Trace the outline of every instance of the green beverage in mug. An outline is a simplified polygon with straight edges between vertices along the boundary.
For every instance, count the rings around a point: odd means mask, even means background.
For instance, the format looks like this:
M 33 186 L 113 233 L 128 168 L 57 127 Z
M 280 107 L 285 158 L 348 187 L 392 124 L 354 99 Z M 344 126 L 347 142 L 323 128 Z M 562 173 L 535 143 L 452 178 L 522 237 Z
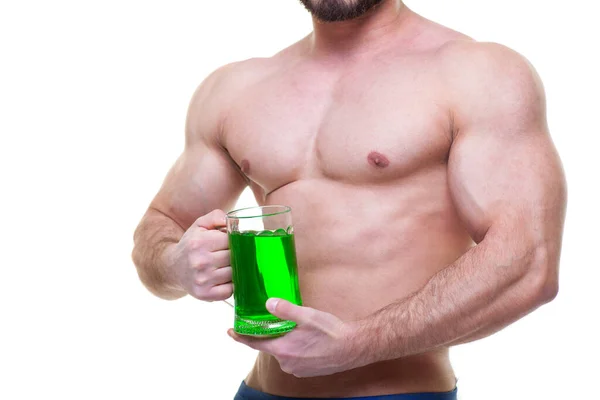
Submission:
M 290 207 L 283 206 L 262 206 L 233 211 L 227 214 L 227 228 L 229 239 L 233 277 L 235 309 L 234 331 L 240 334 L 258 336 L 279 335 L 290 331 L 297 325 L 292 321 L 284 321 L 270 314 L 265 307 L 267 299 L 274 297 L 284 299 L 298 305 L 302 305 L 298 282 L 296 257 Z

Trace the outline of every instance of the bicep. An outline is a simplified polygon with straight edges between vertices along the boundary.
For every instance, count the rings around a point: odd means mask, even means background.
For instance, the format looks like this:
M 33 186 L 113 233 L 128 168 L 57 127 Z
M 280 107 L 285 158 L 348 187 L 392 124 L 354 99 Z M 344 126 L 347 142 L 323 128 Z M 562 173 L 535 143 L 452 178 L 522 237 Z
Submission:
M 235 90 L 232 84 L 233 75 L 231 71 L 234 65 L 228 65 L 218 69 L 203 81 L 194 94 L 191 100 L 186 121 L 186 131 L 185 150 L 168 173 L 159 192 L 151 203 L 151 207 L 170 217 L 185 230 L 199 217 L 215 209 L 227 210 L 232 207 L 246 185 L 246 180 L 219 141 L 221 126 L 231 95 Z
M 187 148 L 175 163 L 168 173 L 160 190 L 150 205 L 175 221 L 185 230 L 199 217 L 217 208 L 226 210 L 232 207 L 246 185 L 246 182 L 224 150 L 211 148 L 201 143 L 196 143 L 191 147 Z
M 502 230 L 504 235 L 514 235 L 513 240 L 523 243 L 538 243 L 559 238 L 564 218 L 565 192 L 564 176 L 559 158 L 548 133 L 543 129 L 532 127 L 532 130 L 514 135 L 482 129 L 476 132 L 465 131 L 455 140 L 449 160 L 449 187 L 457 209 L 466 227 L 476 242 L 480 242 L 491 229 Z
M 477 70 L 454 80 L 462 97 L 456 108 L 457 130 L 449 157 L 449 187 L 457 209 L 465 225 L 477 243 L 491 232 L 500 234 L 505 242 L 521 242 L 525 246 L 560 240 L 564 218 L 566 195 L 566 186 L 561 162 L 548 132 L 546 117 L 545 97 L 542 84 L 533 67 L 521 56 L 499 45 L 485 45 L 473 50 L 471 59 Z

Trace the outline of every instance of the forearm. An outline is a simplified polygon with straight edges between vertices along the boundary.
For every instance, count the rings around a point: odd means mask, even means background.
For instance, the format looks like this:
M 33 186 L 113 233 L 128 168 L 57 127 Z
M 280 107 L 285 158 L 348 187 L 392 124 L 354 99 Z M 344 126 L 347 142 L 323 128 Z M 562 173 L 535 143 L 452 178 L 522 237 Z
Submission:
M 548 258 L 546 248 L 535 245 L 509 247 L 494 239 L 492 234 L 458 260 L 431 278 L 423 288 L 407 298 L 386 307 L 358 323 L 356 342 L 363 364 L 421 353 L 440 347 L 467 342 L 492 334 L 546 302 L 554 295 L 552 262 Z
M 489 323 L 483 328 L 477 330 L 465 336 L 463 336 L 446 344 L 445 346 L 455 346 L 479 340 L 489 336 L 499 331 L 513 322 L 519 318 L 511 318 L 511 313 L 506 313 L 505 317 L 494 321 L 488 321 Z
M 178 243 L 184 232 L 183 228 L 170 218 L 156 209 L 150 208 L 145 215 L 136 230 L 134 236 L 134 246 L 132 257 L 141 281 L 153 294 L 165 299 L 176 299 L 184 296 L 186 292 L 177 285 L 176 278 L 167 257 L 169 247 Z

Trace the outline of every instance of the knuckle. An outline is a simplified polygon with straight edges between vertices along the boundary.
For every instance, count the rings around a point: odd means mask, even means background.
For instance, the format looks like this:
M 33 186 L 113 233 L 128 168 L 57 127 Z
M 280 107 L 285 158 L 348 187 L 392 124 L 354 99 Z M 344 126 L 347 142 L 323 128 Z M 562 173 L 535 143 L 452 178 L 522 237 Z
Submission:
M 219 209 L 215 209 L 210 213 L 212 217 L 219 218 L 224 218 L 226 217 L 226 213 L 223 210 Z
M 209 281 L 209 280 L 206 276 L 202 275 L 195 278 L 195 284 L 200 287 L 203 287 L 207 285 Z
M 202 268 L 206 268 L 210 266 L 211 265 L 211 261 L 209 256 L 205 254 L 204 254 L 199 257 L 198 258 L 197 263 L 198 261 L 198 266 Z
M 191 239 L 189 239 L 185 244 L 185 248 L 189 251 L 193 251 L 198 249 L 201 248 L 202 244 L 203 243 L 199 240 L 195 238 Z
M 195 255 L 192 259 L 192 266 L 194 267 L 202 270 L 207 268 L 211 265 L 210 258 L 208 255 L 204 254 L 199 254 L 201 255 Z

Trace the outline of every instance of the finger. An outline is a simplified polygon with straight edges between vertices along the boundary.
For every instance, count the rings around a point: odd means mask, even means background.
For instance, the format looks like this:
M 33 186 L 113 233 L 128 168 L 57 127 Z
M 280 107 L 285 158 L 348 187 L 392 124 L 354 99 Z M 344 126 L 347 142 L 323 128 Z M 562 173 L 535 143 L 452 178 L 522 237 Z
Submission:
M 266 306 L 267 310 L 272 314 L 284 320 L 290 320 L 298 323 L 299 324 L 311 324 L 315 322 L 315 310 L 311 308 L 299 306 L 282 299 L 275 298 L 271 298 L 267 301 Z
M 216 209 L 205 215 L 197 219 L 194 224 L 199 227 L 209 230 L 214 229 L 221 227 L 226 226 L 226 214 L 222 210 Z
M 227 283 L 225 284 L 217 285 L 210 288 L 206 296 L 206 300 L 211 301 L 216 301 L 225 300 L 229 298 L 233 293 L 233 287 L 232 283 Z
M 232 282 L 232 268 L 229 266 L 226 267 L 219 268 L 212 272 L 209 280 L 211 284 L 216 285 L 220 285 Z
M 274 355 L 274 348 L 273 342 L 277 339 L 255 338 L 251 337 L 237 334 L 234 330 L 230 328 L 227 332 L 229 336 L 237 342 L 241 343 L 253 349 Z
M 206 250 L 212 252 L 216 252 L 229 249 L 229 243 L 227 234 L 216 230 L 206 230 L 198 232 L 197 236 L 193 237 L 201 243 L 201 247 Z
M 232 265 L 231 264 L 230 253 L 229 249 L 225 249 L 227 250 L 222 250 L 213 252 L 212 254 L 213 260 L 213 264 L 216 268 L 220 268 L 228 266 Z

